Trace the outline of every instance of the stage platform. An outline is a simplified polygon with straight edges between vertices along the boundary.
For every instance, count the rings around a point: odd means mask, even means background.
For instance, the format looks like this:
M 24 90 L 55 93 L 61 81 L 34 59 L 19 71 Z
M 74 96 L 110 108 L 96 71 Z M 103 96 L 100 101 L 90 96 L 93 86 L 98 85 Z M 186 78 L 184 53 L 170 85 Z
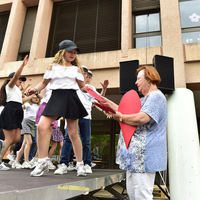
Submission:
M 66 174 L 62 175 L 54 175 L 53 172 L 55 171 L 50 171 L 41 177 L 30 177 L 30 169 L 11 169 L 7 171 L 0 171 L 0 200 L 56 200 L 63 200 L 68 199 L 84 194 L 86 195 L 110 185 L 112 185 L 118 182 L 125 180 L 125 176 L 126 172 L 121 170 L 107 169 L 93 169 L 93 173 L 89 174 L 85 177 L 81 176 L 77 177 L 76 171 L 71 171 Z

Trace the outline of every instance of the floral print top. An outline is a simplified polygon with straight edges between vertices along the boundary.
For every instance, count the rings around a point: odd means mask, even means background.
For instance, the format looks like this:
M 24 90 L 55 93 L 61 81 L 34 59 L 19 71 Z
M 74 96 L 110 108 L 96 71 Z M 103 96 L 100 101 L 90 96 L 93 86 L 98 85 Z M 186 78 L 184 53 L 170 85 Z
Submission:
M 158 90 L 151 93 L 146 96 L 145 100 L 141 99 L 141 108 L 140 112 L 144 112 L 150 116 L 151 118 L 150 122 L 140 126 L 138 126 L 136 130 L 131 139 L 128 149 L 126 148 L 122 132 L 121 130 L 120 133 L 117 149 L 116 158 L 116 163 L 119 164 L 119 168 L 123 170 L 127 170 L 133 172 L 141 173 L 162 171 L 166 170 L 167 164 L 167 138 L 166 134 L 167 118 L 167 102 L 165 97 L 162 92 Z

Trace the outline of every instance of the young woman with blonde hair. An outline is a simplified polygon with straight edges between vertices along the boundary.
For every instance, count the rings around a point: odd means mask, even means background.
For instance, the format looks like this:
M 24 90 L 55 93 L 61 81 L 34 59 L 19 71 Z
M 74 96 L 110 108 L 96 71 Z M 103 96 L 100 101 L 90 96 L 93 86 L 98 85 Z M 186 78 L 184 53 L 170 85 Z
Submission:
M 38 127 L 38 134 L 37 138 L 39 159 L 38 164 L 35 169 L 31 172 L 30 176 L 41 176 L 44 172 L 48 172 L 47 159 L 45 158 L 47 154 L 47 147 L 48 143 L 46 139 L 46 132 L 53 121 L 63 117 L 67 120 L 69 135 L 73 145 L 74 152 L 76 156 L 77 162 L 77 176 L 82 175 L 86 175 L 82 159 L 82 145 L 78 133 L 78 126 L 77 119 L 81 118 L 87 115 L 87 112 L 81 102 L 77 95 L 76 91 L 80 88 L 81 90 L 86 92 L 84 82 L 84 78 L 79 67 L 79 63 L 76 55 L 79 50 L 75 43 L 70 40 L 63 40 L 59 45 L 59 51 L 55 56 L 50 66 L 45 73 L 42 81 L 34 88 L 29 89 L 28 92 L 29 94 L 33 94 L 45 88 L 48 83 L 50 83 L 50 89 L 52 90 L 52 94 L 44 110 L 39 122 Z

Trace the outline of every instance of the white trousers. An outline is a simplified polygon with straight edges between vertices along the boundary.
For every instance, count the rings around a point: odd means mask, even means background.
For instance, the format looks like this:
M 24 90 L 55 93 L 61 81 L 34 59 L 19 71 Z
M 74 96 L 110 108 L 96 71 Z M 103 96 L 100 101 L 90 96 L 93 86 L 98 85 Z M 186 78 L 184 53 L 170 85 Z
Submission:
M 152 200 L 153 198 L 153 194 L 152 194 L 154 186 L 155 176 L 155 172 L 151 173 L 135 173 L 128 171 L 126 171 L 126 186 L 128 195 L 130 200 Z

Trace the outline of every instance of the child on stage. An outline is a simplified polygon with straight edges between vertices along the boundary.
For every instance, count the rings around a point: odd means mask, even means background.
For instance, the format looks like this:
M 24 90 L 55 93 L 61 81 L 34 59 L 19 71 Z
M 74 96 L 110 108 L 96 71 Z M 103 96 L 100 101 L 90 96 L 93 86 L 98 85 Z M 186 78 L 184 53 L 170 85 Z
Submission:
M 29 94 L 33 94 L 45 88 L 48 83 L 50 83 L 50 89 L 52 90 L 52 94 L 48 102 L 40 119 L 38 126 L 38 149 L 39 157 L 38 164 L 35 169 L 31 172 L 30 176 L 41 176 L 44 172 L 48 172 L 47 159 L 45 158 L 47 154 L 47 147 L 46 132 L 50 126 L 52 122 L 63 116 L 67 121 L 69 135 L 73 145 L 74 152 L 76 156 L 77 162 L 77 176 L 81 175 L 85 176 L 86 174 L 82 158 L 82 145 L 79 137 L 78 130 L 78 126 L 77 119 L 84 117 L 88 114 L 77 95 L 76 91 L 80 88 L 82 91 L 86 92 L 84 82 L 84 78 L 79 67 L 79 63 L 76 54 L 80 51 L 76 44 L 70 40 L 63 40 L 59 45 L 59 51 L 55 56 L 49 68 L 46 72 L 42 81 L 34 88 L 29 89 L 28 92 Z

